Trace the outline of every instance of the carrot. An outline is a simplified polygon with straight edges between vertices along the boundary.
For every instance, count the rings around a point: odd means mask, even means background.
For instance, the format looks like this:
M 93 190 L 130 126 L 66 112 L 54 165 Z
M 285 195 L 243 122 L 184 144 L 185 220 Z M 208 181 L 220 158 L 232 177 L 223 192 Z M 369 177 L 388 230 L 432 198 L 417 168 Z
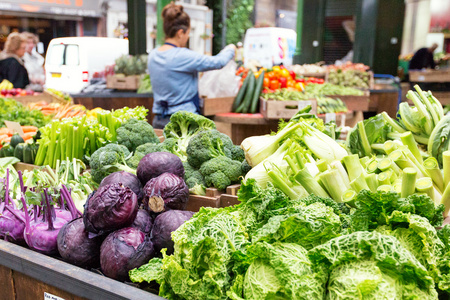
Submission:
M 28 133 L 23 133 L 25 134 L 21 137 L 25 140 L 27 140 L 31 138 L 36 135 L 36 132 L 26 132 Z
M 11 132 L 7 127 L 2 127 L 4 128 L 0 128 L 0 135 L 12 133 Z
M 2 140 L 2 142 L 9 143 L 10 143 L 11 140 L 11 136 L 8 136 L 8 137 Z
M 35 126 L 21 126 L 23 132 L 26 133 L 31 132 L 35 132 L 33 133 L 37 132 L 38 128 Z
M 2 134 L 4 135 L 0 135 L 0 142 L 2 142 L 8 138 L 10 137 L 6 134 Z

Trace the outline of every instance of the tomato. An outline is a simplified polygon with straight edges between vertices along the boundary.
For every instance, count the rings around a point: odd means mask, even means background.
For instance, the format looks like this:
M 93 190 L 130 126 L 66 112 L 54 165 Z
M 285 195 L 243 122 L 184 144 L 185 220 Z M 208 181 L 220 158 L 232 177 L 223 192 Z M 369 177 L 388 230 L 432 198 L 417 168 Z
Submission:
M 279 80 L 281 87 L 282 88 L 286 88 L 287 84 L 287 79 L 283 77 L 282 76 Z
M 302 82 L 301 83 L 305 82 L 305 79 L 303 78 L 299 78 L 294 80 L 298 83 L 298 82 Z
M 271 80 L 269 86 L 270 89 L 273 90 L 279 89 L 280 85 L 280 82 L 277 80 Z
M 269 71 L 271 72 L 266 73 L 266 75 L 269 80 L 273 80 L 275 77 L 275 73 L 273 71 Z
M 266 77 L 265 77 L 263 81 L 263 86 L 266 88 L 270 86 L 270 79 Z
M 282 69 L 280 72 L 280 76 L 287 79 L 288 78 L 290 78 L 290 74 L 288 70 L 286 69 Z
M 317 83 L 322 84 L 324 83 L 324 79 L 317 79 Z
M 289 73 L 292 79 L 295 80 L 296 79 L 296 75 L 294 71 L 290 70 L 292 71 L 289 71 Z

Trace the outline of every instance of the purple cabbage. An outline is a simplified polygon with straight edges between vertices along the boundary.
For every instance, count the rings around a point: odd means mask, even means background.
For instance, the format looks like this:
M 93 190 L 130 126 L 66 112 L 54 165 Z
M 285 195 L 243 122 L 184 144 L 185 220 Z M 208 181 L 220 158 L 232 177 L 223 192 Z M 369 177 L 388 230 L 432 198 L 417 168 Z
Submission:
M 164 173 L 172 173 L 184 179 L 184 167 L 180 158 L 172 153 L 164 152 L 154 152 L 146 155 L 142 158 L 138 165 L 136 172 L 139 179 L 144 186 L 149 180 L 158 176 Z
M 142 201 L 143 195 L 142 189 L 142 185 L 140 181 L 137 176 L 128 172 L 124 171 L 119 171 L 110 174 L 102 180 L 99 186 L 100 187 L 111 184 L 116 183 L 121 183 L 125 186 L 128 187 L 136 194 L 139 201 Z
M 189 196 L 189 189 L 182 178 L 172 173 L 164 173 L 148 181 L 144 188 L 144 203 L 151 212 L 158 213 L 167 210 L 172 209 L 185 210 Z
M 60 230 L 57 239 L 58 251 L 63 259 L 68 262 L 81 267 L 96 267 L 99 265 L 100 257 L 100 247 L 103 240 L 101 236 L 98 236 L 93 238 L 89 238 L 88 233 L 85 229 L 83 219 L 79 218 L 66 223 Z
M 169 255 L 173 254 L 174 250 L 174 243 L 171 237 L 171 233 L 179 228 L 182 224 L 190 219 L 194 214 L 194 212 L 177 210 L 171 210 L 158 215 L 155 219 L 151 233 L 150 238 L 157 253 L 161 252 L 161 249 L 166 248 L 167 250 L 166 254 Z
M 150 215 L 147 211 L 143 209 L 139 209 L 137 213 L 136 217 L 131 227 L 137 228 L 147 235 L 149 235 L 153 227 L 153 224 L 152 219 Z
M 102 244 L 100 251 L 100 262 L 103 273 L 108 277 L 119 280 L 124 281 L 128 279 L 128 271 L 138 267 L 148 262 L 153 257 L 154 249 L 149 237 L 137 228 L 127 227 L 109 234 Z
M 138 203 L 136 194 L 129 188 L 119 183 L 109 184 L 98 189 L 95 194 L 86 201 L 84 208 L 84 213 L 83 218 L 86 230 L 92 233 L 100 235 L 106 233 L 131 225 L 135 219 L 138 209 Z

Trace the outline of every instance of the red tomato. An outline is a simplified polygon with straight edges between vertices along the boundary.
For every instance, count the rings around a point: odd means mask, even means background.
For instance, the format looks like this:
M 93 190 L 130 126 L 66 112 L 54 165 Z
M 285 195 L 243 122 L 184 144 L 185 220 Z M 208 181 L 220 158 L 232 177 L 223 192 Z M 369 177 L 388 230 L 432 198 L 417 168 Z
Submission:
M 283 77 L 282 76 L 279 80 L 281 87 L 282 88 L 286 88 L 287 84 L 287 79 Z
M 271 90 L 275 90 L 280 88 L 280 82 L 277 80 L 271 80 L 269 86 Z
M 266 77 L 265 77 L 263 81 L 263 86 L 266 88 L 270 86 L 270 79 Z

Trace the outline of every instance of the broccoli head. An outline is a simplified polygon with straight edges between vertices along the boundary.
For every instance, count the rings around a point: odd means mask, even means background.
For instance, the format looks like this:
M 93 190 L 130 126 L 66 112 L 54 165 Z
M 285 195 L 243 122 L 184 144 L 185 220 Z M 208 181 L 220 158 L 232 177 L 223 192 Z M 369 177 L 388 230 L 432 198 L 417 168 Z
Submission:
M 199 170 L 192 167 L 189 163 L 183 161 L 183 165 L 185 170 L 185 181 L 188 187 L 191 194 L 201 195 L 205 195 L 206 193 L 205 181 L 203 176 L 199 171 Z
M 225 156 L 231 159 L 232 157 L 232 149 L 235 147 L 232 142 L 230 138 L 226 135 L 214 129 L 212 130 L 202 131 L 196 135 L 191 139 L 187 148 L 187 162 L 195 168 L 199 168 L 205 162 L 211 159 L 216 157 Z
M 231 157 L 234 161 L 235 160 L 242 162 L 245 158 L 245 153 L 243 149 L 240 146 L 236 145 L 235 144 L 231 150 Z
M 179 147 L 176 139 L 174 138 L 166 138 L 162 143 L 163 147 L 169 152 L 178 156 L 183 162 L 187 160 L 187 158 L 185 154 L 185 152 L 182 152 Z
M 241 168 L 242 176 L 245 176 L 252 168 L 248 163 L 246 159 L 244 159 L 241 164 Z
M 138 146 L 148 143 L 159 143 L 160 141 L 153 128 L 147 121 L 133 119 L 128 120 L 119 127 L 116 132 L 117 134 L 117 142 L 121 145 L 123 145 L 127 147 L 129 151 L 134 152 Z
M 146 155 L 150 153 L 157 152 L 170 152 L 165 147 L 164 143 L 155 144 L 153 143 L 147 143 L 137 147 L 135 152 L 133 156 L 127 160 L 127 165 L 133 169 L 137 169 L 137 167 L 141 159 Z
M 220 190 L 224 190 L 228 186 L 239 181 L 239 177 L 242 175 L 241 168 L 241 162 L 235 161 L 228 157 L 224 156 L 220 156 L 211 159 L 202 164 L 200 169 L 200 173 L 204 176 L 205 180 L 206 186 L 213 186 Z
M 130 155 L 129 150 L 125 146 L 116 144 L 109 144 L 100 148 L 94 152 L 90 158 L 90 163 L 92 179 L 99 184 L 102 180 L 102 179 L 112 173 L 119 171 L 126 171 L 135 174 L 135 170 L 127 166 L 126 160 Z
M 181 153 L 178 155 L 181 158 L 186 156 L 186 150 L 189 142 L 191 138 L 199 132 L 203 130 L 214 129 L 216 128 L 215 123 L 211 120 L 203 116 L 194 113 L 183 111 L 178 111 L 171 116 L 170 121 L 164 128 L 163 132 L 165 139 L 174 138 L 177 143 L 177 152 Z

